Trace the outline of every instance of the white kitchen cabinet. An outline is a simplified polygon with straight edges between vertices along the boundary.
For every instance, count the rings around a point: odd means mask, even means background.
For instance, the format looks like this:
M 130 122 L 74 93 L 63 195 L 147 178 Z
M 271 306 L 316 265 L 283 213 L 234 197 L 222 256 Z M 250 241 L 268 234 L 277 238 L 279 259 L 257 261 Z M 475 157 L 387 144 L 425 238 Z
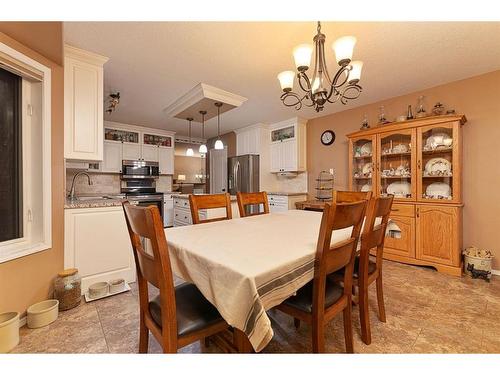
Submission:
M 111 207 L 65 209 L 65 227 L 64 268 L 77 268 L 82 279 L 82 294 L 86 292 L 89 286 L 95 282 L 108 281 L 122 277 L 127 282 L 134 282 L 136 277 L 135 268 L 135 263 L 122 206 Z
M 158 156 L 159 166 L 159 173 L 162 175 L 174 175 L 174 147 L 161 147 L 160 145 L 158 152 L 159 152 Z
M 173 226 L 175 227 L 179 226 L 192 225 L 192 218 L 190 208 L 190 203 L 187 195 L 182 196 L 178 195 L 174 197 L 173 205 L 174 213 L 174 221 Z M 200 219 L 210 219 L 225 216 L 226 212 L 225 208 L 216 208 L 214 209 L 204 210 L 199 210 Z M 232 199 L 231 204 L 232 218 L 236 218 L 240 217 L 237 201 Z
M 108 58 L 67 45 L 65 45 L 64 53 L 64 155 L 66 159 L 78 160 L 99 161 L 103 160 L 103 66 Z
M 113 173 L 121 173 L 122 169 L 122 143 L 118 142 L 108 141 L 104 141 L 104 156 L 102 165 L 101 170 L 102 172 Z
M 123 160 L 137 160 L 141 159 L 142 155 L 141 145 L 137 143 L 133 143 L 123 142 L 123 154 L 122 156 Z
M 270 156 L 271 166 L 270 171 L 274 173 L 285 172 L 301 172 L 306 170 L 306 121 L 297 117 L 282 122 L 270 125 L 270 138 L 271 158 Z
M 262 130 L 260 126 L 251 126 L 253 127 L 245 128 L 237 132 L 237 155 L 255 154 L 260 155 L 260 148 L 261 132 Z
M 143 144 L 142 147 L 142 159 L 146 161 L 157 162 L 158 162 L 159 154 L 159 147 L 155 145 L 149 145 Z

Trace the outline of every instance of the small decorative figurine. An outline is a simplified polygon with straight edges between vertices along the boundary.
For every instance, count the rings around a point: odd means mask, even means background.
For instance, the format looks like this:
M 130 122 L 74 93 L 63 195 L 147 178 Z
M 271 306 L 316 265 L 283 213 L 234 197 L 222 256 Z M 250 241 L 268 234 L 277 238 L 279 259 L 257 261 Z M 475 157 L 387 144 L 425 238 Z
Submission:
M 406 119 L 409 120 L 414 118 L 413 115 L 411 105 L 408 105 L 408 107 Z
M 442 115 L 444 112 L 444 105 L 442 103 L 438 102 L 434 105 L 432 112 L 435 115 Z
M 363 119 L 361 128 L 359 129 L 364 130 L 369 129 L 370 127 L 368 122 L 367 115 L 365 114 Z
M 456 113 L 454 109 L 450 109 L 446 111 L 446 114 L 449 115 L 454 115 Z
M 385 109 L 383 105 L 379 107 L 379 115 L 378 119 L 380 124 L 384 124 L 388 122 L 385 116 Z
M 424 107 L 424 97 L 423 95 L 419 96 L 418 101 L 418 102 L 416 118 L 419 118 L 424 117 L 427 115 L 425 110 Z

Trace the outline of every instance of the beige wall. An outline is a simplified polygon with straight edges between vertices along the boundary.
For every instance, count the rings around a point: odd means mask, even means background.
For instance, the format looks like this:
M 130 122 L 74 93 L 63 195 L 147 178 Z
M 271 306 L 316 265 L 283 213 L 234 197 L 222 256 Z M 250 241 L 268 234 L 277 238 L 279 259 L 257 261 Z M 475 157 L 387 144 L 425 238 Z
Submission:
M 494 269 L 500 270 L 500 244 L 497 238 L 500 225 L 500 170 L 498 153 L 500 149 L 500 70 L 490 73 L 420 91 L 407 95 L 386 100 L 357 108 L 310 120 L 307 125 L 307 140 L 309 180 L 308 189 L 310 196 L 314 193 L 315 179 L 321 170 L 334 169 L 335 189 L 345 189 L 348 185 L 348 146 L 346 134 L 358 130 L 364 115 L 367 114 L 371 126 L 375 125 L 380 105 L 384 105 L 388 120 L 405 113 L 408 104 L 415 108 L 419 95 L 425 95 L 426 107 L 428 112 L 437 101 L 444 103 L 447 108 L 454 108 L 458 114 L 465 114 L 468 120 L 463 129 L 464 141 L 463 197 L 464 205 L 463 243 L 465 247 L 472 245 L 489 249 L 496 255 L 493 265 Z M 320 134 L 327 129 L 334 130 L 337 137 L 333 146 L 323 146 L 320 142 Z
M 0 264 L 0 311 L 15 311 L 24 312 L 29 305 L 50 296 L 54 276 L 63 268 L 63 190 L 64 180 L 63 145 L 63 68 L 57 63 L 46 58 L 35 51 L 46 54 L 58 62 L 62 62 L 62 24 L 58 22 L 25 22 L 6 23 L 0 22 L 0 41 L 36 60 L 52 69 L 52 140 L 52 249 L 48 250 Z M 18 36 L 23 45 L 13 39 Z M 12 37 L 7 36 L 4 31 Z

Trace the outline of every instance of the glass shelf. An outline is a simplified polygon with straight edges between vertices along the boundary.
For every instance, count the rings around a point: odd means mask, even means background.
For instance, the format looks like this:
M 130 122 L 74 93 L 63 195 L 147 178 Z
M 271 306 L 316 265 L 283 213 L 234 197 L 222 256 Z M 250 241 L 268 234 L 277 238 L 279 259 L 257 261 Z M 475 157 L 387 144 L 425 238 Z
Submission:
M 143 137 L 143 143 L 149 145 L 161 146 L 170 147 L 172 146 L 172 138 L 168 136 L 163 136 L 148 134 L 144 134 Z
M 139 133 L 135 132 L 115 129 L 107 128 L 105 128 L 105 140 L 109 140 L 123 142 L 135 143 L 139 143 Z
M 379 192 L 382 197 L 392 193 L 396 198 L 407 199 L 414 198 L 415 185 L 415 179 L 412 175 L 413 156 L 412 149 L 415 148 L 414 141 L 413 130 L 404 131 L 380 134 L 378 146 L 380 149 L 379 174 Z
M 273 130 L 271 133 L 271 141 L 274 142 L 280 141 L 288 139 L 295 138 L 295 126 L 289 126 L 289 127 Z

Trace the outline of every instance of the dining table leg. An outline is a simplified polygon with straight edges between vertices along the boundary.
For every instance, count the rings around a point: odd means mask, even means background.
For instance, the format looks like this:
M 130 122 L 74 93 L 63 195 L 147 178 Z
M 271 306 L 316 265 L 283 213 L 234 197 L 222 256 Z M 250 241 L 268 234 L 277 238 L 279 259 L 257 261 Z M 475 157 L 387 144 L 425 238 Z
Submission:
M 236 348 L 238 353 L 253 353 L 254 351 L 252 346 L 246 334 L 242 331 L 238 329 L 234 328 L 233 337 L 233 343 Z

